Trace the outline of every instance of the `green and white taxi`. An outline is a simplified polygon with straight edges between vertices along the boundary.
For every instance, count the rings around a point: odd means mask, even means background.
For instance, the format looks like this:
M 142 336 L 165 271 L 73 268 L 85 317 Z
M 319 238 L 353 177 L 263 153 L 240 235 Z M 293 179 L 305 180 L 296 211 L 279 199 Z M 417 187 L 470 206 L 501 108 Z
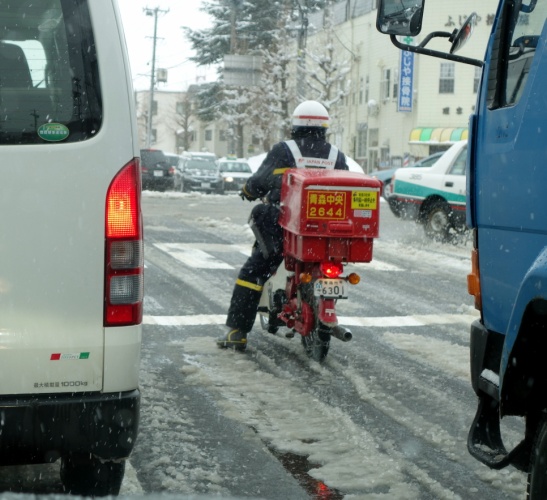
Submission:
M 392 212 L 397 216 L 407 220 L 413 220 L 424 225 L 426 235 L 436 240 L 445 241 L 451 238 L 451 234 L 462 232 L 466 229 L 465 222 L 466 200 L 466 179 L 467 141 L 460 141 L 455 143 L 442 155 L 438 161 L 428 168 L 401 168 L 396 171 L 392 180 L 393 192 L 388 201 Z

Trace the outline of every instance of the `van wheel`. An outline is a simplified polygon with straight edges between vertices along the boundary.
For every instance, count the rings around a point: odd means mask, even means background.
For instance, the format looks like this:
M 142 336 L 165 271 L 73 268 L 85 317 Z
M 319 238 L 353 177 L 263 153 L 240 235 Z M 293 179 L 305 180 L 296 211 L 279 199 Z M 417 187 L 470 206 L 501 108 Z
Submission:
M 448 241 L 451 226 L 450 217 L 450 210 L 447 204 L 443 202 L 436 202 L 428 208 L 429 209 L 424 218 L 424 227 L 426 236 L 436 241 L 444 242 Z
M 68 455 L 61 459 L 60 477 L 66 493 L 73 495 L 88 496 L 99 496 L 118 495 L 120 490 L 124 475 L 125 469 L 125 459 L 119 462 L 107 461 L 102 461 L 90 455 Z

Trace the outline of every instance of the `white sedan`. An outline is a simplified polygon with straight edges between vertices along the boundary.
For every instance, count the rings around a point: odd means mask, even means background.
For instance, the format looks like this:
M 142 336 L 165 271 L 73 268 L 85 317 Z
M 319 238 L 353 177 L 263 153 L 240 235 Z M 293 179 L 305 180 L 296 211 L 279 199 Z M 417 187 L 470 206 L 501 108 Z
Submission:
M 396 171 L 392 180 L 393 192 L 388 199 L 391 210 L 396 216 L 423 224 L 427 236 L 442 241 L 448 240 L 454 232 L 461 232 L 465 230 L 466 195 L 466 177 L 467 141 L 459 141 L 452 145 L 431 167 L 423 168 L 401 168 Z

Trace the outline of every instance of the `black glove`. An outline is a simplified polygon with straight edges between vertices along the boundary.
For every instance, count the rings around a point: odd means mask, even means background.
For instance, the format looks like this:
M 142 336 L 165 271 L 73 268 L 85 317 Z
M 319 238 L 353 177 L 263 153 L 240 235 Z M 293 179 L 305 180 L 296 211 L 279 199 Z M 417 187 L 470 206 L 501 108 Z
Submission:
M 256 197 L 254 197 L 248 193 L 245 189 L 246 188 L 242 188 L 242 190 L 238 193 L 242 200 L 254 201 L 258 198 Z

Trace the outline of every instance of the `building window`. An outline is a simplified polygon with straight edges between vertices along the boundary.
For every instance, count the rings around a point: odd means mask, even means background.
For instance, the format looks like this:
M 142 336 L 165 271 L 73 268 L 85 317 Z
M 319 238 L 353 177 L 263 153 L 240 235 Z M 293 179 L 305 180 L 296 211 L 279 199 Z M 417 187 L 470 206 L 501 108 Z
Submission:
M 176 105 L 176 113 L 179 115 L 184 115 L 185 113 L 186 107 L 184 102 L 177 102 Z
M 393 99 L 397 99 L 398 97 L 398 90 L 399 78 L 398 73 L 395 69 L 393 73 L 394 73 L 392 92 L 392 97 Z
M 379 137 L 379 132 L 377 128 L 373 129 L 369 129 L 369 137 L 368 135 L 369 143 L 369 147 L 374 148 L 374 147 L 378 147 Z
M 382 79 L 380 89 L 381 94 L 381 98 L 385 100 L 389 99 L 390 95 L 391 79 L 391 70 L 389 69 L 385 69 L 384 71 L 383 69 Z
M 478 67 L 475 67 L 474 81 L 473 86 L 473 93 L 477 93 L 479 88 L 481 75 L 482 72 L 482 68 Z
M 368 129 L 365 128 L 358 130 L 357 141 L 357 157 L 360 158 L 364 158 L 366 157 L 367 145 L 367 130 Z
M 212 141 L 213 139 L 213 131 L 210 129 L 206 130 L 205 131 L 205 141 Z
M 455 69 L 455 63 L 441 63 L 440 68 L 439 93 L 443 94 L 454 93 Z
M 369 92 L 370 88 L 369 81 L 369 77 L 367 74 L 366 78 L 365 89 L 365 103 L 368 103 L 369 101 Z

